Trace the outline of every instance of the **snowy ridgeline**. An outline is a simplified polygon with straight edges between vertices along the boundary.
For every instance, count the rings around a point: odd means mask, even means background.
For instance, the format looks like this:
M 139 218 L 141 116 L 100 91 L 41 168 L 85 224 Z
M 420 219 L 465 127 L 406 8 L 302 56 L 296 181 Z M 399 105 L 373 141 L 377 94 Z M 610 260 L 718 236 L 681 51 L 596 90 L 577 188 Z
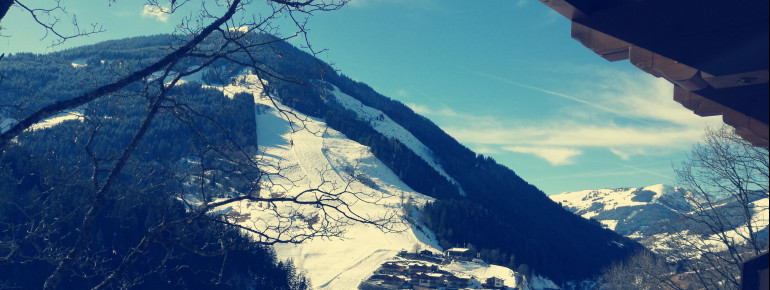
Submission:
M 675 237 L 683 237 L 688 239 L 697 240 L 715 247 L 723 247 L 716 235 L 704 236 L 684 230 L 679 232 L 661 232 L 661 227 L 657 226 L 671 219 L 678 218 L 680 213 L 690 212 L 694 208 L 683 196 L 692 194 L 685 189 L 661 184 L 640 188 L 601 189 L 570 192 L 548 196 L 553 200 L 571 211 L 588 219 L 595 219 L 606 227 L 630 238 L 638 240 L 648 248 L 657 253 L 661 253 L 671 250 L 670 245 Z M 767 231 L 770 219 L 768 208 L 768 197 L 751 202 L 753 232 Z M 726 236 L 738 242 L 743 241 L 749 232 L 747 223 L 725 232 Z M 699 253 L 692 253 L 692 257 L 698 257 Z
M 651 222 L 676 216 L 676 212 L 689 210 L 690 206 L 680 195 L 687 193 L 684 189 L 661 184 L 640 188 L 630 188 L 608 189 L 586 190 L 574 192 L 569 192 L 548 196 L 554 201 L 567 208 L 571 211 L 587 219 L 595 219 L 608 228 L 624 235 L 634 238 L 641 238 L 645 236 L 643 228 Z
M 342 196 L 354 201 L 362 196 L 373 197 L 377 202 L 354 202 L 350 210 L 372 216 L 377 216 L 395 212 L 401 220 L 410 222 L 401 223 L 397 231 L 384 232 L 372 226 L 354 223 L 346 226 L 344 236 L 339 238 L 317 238 L 298 244 L 279 244 L 274 247 L 280 259 L 291 260 L 310 280 L 315 289 L 357 289 L 361 283 L 371 277 L 382 264 L 395 258 L 400 251 L 417 247 L 440 253 L 440 248 L 433 233 L 414 222 L 420 218 L 417 210 L 404 210 L 406 204 L 420 206 L 433 199 L 414 191 L 400 180 L 391 170 L 372 155 L 369 148 L 349 139 L 343 134 L 326 126 L 322 120 L 308 117 L 298 113 L 286 114 L 280 110 L 291 110 L 280 104 L 274 105 L 272 100 L 263 96 L 257 77 L 248 73 L 239 77 L 234 84 L 219 88 L 229 97 L 240 92 L 254 94 L 256 120 L 261 164 L 264 172 L 280 174 L 262 184 L 263 195 L 269 195 L 279 191 L 283 194 L 290 195 L 312 188 L 320 188 L 333 192 L 342 188 L 357 195 Z M 453 181 L 432 158 L 432 152 L 404 129 L 388 119 L 381 118 L 376 129 L 388 137 L 396 137 Z M 261 230 L 269 230 L 269 224 L 279 222 L 264 214 L 266 205 L 246 202 L 227 208 L 236 214 L 241 225 Z M 489 276 L 498 276 L 504 279 L 514 279 L 514 272 L 508 268 L 492 265 L 451 263 L 441 268 L 461 276 L 473 276 L 484 279 Z M 383 115 L 379 111 L 366 107 L 349 97 L 335 91 L 338 100 L 347 106 L 358 107 L 359 119 Z M 317 208 L 294 206 L 285 208 L 274 208 L 274 210 L 302 212 L 310 216 Z M 532 282 L 538 289 L 547 288 L 554 283 L 537 276 Z

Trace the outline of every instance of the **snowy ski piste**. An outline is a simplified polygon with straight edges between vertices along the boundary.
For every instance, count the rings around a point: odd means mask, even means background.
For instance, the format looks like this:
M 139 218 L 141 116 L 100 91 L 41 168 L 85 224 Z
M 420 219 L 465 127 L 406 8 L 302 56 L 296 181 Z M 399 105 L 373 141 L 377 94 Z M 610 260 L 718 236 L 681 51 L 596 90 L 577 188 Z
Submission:
M 262 187 L 262 196 L 278 193 L 290 196 L 313 188 L 333 192 L 343 189 L 351 194 L 341 198 L 351 204 L 351 211 L 373 217 L 394 214 L 400 222 L 396 231 L 384 231 L 372 225 L 354 222 L 343 225 L 344 233 L 339 237 L 316 237 L 298 244 L 277 244 L 273 246 L 279 259 L 292 261 L 309 280 L 314 289 L 355 289 L 385 262 L 395 260 L 399 251 L 417 248 L 442 253 L 434 234 L 424 226 L 414 226 L 406 220 L 417 221 L 420 213 L 415 210 L 407 212 L 402 209 L 407 202 L 419 207 L 434 199 L 414 191 L 370 152 L 369 148 L 349 139 L 343 134 L 329 127 L 321 120 L 303 115 L 264 95 L 259 78 L 247 71 L 231 84 L 218 88 L 229 98 L 238 93 L 248 93 L 254 96 L 260 166 L 262 171 L 272 175 Z M 385 114 L 334 89 L 332 93 L 337 101 L 356 113 L 358 119 L 370 121 L 375 129 L 384 135 L 399 140 L 434 167 L 442 175 L 455 184 L 455 180 L 444 171 L 433 157 L 433 152 L 405 129 L 387 117 L 375 119 Z M 472 264 L 461 265 L 454 263 L 441 268 L 458 275 L 473 276 L 480 281 L 493 276 L 503 279 L 510 286 L 514 281 L 514 271 L 501 266 Z M 239 225 L 259 230 L 269 230 L 272 220 L 265 214 L 267 205 L 244 201 L 229 205 L 229 209 L 250 217 Z M 311 214 L 318 209 L 311 206 L 286 205 L 271 210 Z M 531 283 L 532 288 L 556 287 L 551 281 L 536 276 Z M 366 185 L 357 180 L 360 175 L 370 180 Z M 366 202 L 368 197 L 377 202 Z

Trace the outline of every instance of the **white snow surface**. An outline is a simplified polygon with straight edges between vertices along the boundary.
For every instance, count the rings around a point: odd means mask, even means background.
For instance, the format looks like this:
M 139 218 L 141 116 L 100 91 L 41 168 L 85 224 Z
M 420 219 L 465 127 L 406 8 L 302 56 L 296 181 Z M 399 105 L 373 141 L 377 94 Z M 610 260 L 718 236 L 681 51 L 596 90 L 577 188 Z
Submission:
M 600 222 L 608 228 L 614 231 L 619 221 L 617 220 L 600 220 Z
M 660 234 L 652 236 L 648 247 L 655 252 L 663 252 L 671 250 L 670 245 L 679 238 L 690 240 L 689 244 L 701 245 L 705 246 L 712 247 L 716 250 L 726 250 L 727 248 L 719 235 L 715 234 L 706 237 L 695 234 L 691 234 L 687 229 L 679 232 L 671 234 Z M 765 198 L 752 202 L 752 218 L 751 216 L 752 229 L 755 233 L 768 228 L 770 219 L 770 203 L 768 198 Z M 733 242 L 738 244 L 746 242 L 749 235 L 749 231 L 748 222 L 724 233 L 725 237 Z M 694 258 L 700 257 L 700 252 L 694 252 L 689 255 Z
M 503 280 L 506 287 L 515 288 L 521 286 L 522 289 L 560 289 L 557 285 L 550 280 L 544 277 L 536 275 L 531 276 L 530 281 L 516 281 L 516 272 L 506 267 L 496 265 L 482 264 L 474 262 L 458 261 L 452 261 L 451 264 L 440 266 L 440 269 L 454 274 L 459 277 L 474 277 L 479 283 L 470 286 L 471 289 L 479 288 L 484 281 L 488 278 L 495 277 Z
M 589 210 L 589 211 L 581 215 L 587 219 L 596 216 L 599 211 L 608 211 L 627 206 L 639 206 L 657 202 L 661 197 L 675 192 L 678 188 L 662 184 L 659 184 L 640 188 L 606 189 L 586 190 L 571 192 L 567 192 L 549 196 L 552 200 L 565 206 L 576 208 L 577 213 L 582 210 Z M 651 191 L 655 193 L 649 202 L 636 201 L 632 200 L 636 194 L 634 193 L 641 190 Z M 588 209 L 592 207 L 596 203 L 601 204 L 602 208 L 590 210 Z
M 432 199 L 414 191 L 405 184 L 388 168 L 372 155 L 368 147 L 352 141 L 337 131 L 327 127 L 321 120 L 310 118 L 296 112 L 285 114 L 276 109 L 271 99 L 263 96 L 258 79 L 253 75 L 247 74 L 238 78 L 235 83 L 220 89 L 229 97 L 239 92 L 252 93 L 255 97 L 259 150 L 265 165 L 265 172 L 276 171 L 278 166 L 286 179 L 274 180 L 272 186 L 264 189 L 286 188 L 289 193 L 325 185 L 330 190 L 343 185 L 351 178 L 349 168 L 355 168 L 355 175 L 363 174 L 375 183 L 377 190 L 356 182 L 350 184 L 350 191 L 384 197 L 376 204 L 359 202 L 352 205 L 352 210 L 374 216 L 384 213 L 395 211 L 403 217 L 401 208 L 406 199 L 419 206 Z M 346 225 L 344 237 L 335 238 L 315 238 L 300 244 L 280 244 L 273 246 L 281 260 L 291 260 L 310 280 L 315 289 L 356 289 L 361 282 L 366 279 L 384 262 L 394 257 L 400 250 L 413 248 L 417 245 L 422 248 L 440 250 L 432 234 L 404 225 L 399 232 L 384 232 L 374 227 L 362 224 Z M 252 223 L 257 225 L 263 210 L 259 205 L 243 203 L 232 207 L 238 212 L 251 214 Z M 290 110 L 280 104 L 275 103 L 282 110 Z
M 441 252 L 434 234 L 423 225 L 416 222 L 419 218 L 419 212 L 413 206 L 409 212 L 403 210 L 405 203 L 420 206 L 433 199 L 414 191 L 400 180 L 391 170 L 372 155 L 369 148 L 349 139 L 343 134 L 329 127 L 321 120 L 305 116 L 297 112 L 285 113 L 280 111 L 290 109 L 262 94 L 262 87 L 257 77 L 247 72 L 230 85 L 216 88 L 222 90 L 228 98 L 241 91 L 254 94 L 259 152 L 265 172 L 272 172 L 280 169 L 285 178 L 275 179 L 262 190 L 284 190 L 289 196 L 293 193 L 315 187 L 325 187 L 332 191 L 352 178 L 350 174 L 363 175 L 375 184 L 367 186 L 359 182 L 349 183 L 349 191 L 383 198 L 375 204 L 359 202 L 352 204 L 352 210 L 374 216 L 388 212 L 396 212 L 400 218 L 413 222 L 403 224 L 399 231 L 385 232 L 372 226 L 361 224 L 349 224 L 343 237 L 315 238 L 300 244 L 278 244 L 274 246 L 279 259 L 290 260 L 308 278 L 314 289 L 355 289 L 385 262 L 393 260 L 400 250 L 426 249 L 436 253 Z M 459 276 L 491 277 L 496 276 L 514 284 L 513 271 L 504 267 L 493 265 L 475 265 L 454 263 L 447 266 Z M 378 129 L 421 151 L 424 158 L 430 158 L 433 153 L 402 128 L 391 121 L 379 122 Z M 264 211 L 262 205 L 248 202 L 242 202 L 230 207 L 241 214 L 250 214 L 250 220 L 241 225 L 256 227 L 272 221 L 263 221 Z M 530 289 L 556 288 L 550 280 L 536 276 Z M 359 117 L 378 113 L 359 106 Z M 347 105 L 356 105 L 352 101 L 342 96 Z M 300 211 L 308 209 L 294 209 Z
M 535 276 L 534 275 L 529 283 L 529 288 L 532 289 L 561 289 L 556 284 L 547 278 L 542 276 L 536 275 Z
M 662 203 L 658 200 L 668 195 L 680 195 L 676 192 L 683 189 L 661 184 L 640 188 L 604 189 L 570 192 L 549 196 L 554 201 L 573 208 L 586 219 L 592 218 L 604 212 L 627 206 L 641 206 L 656 203 L 670 208 L 668 203 Z M 724 244 L 720 242 L 720 236 L 714 235 L 705 237 L 691 233 L 687 229 L 679 232 L 658 234 L 647 236 L 638 231 L 628 235 L 627 237 L 640 240 L 644 245 L 654 252 L 661 253 L 671 250 L 670 246 L 677 243 L 679 238 L 690 240 L 691 244 L 700 245 L 717 249 L 724 249 Z M 770 219 L 768 207 L 768 197 L 752 202 L 752 228 L 755 233 L 767 228 Z M 724 233 L 726 237 L 733 240 L 737 243 L 745 242 L 749 231 L 746 223 Z M 650 201 L 633 201 L 632 199 L 638 192 L 644 190 L 654 192 Z M 598 220 L 610 229 L 615 230 L 620 220 Z M 643 209 L 637 209 L 623 219 L 628 220 L 641 213 Z M 668 202 L 675 201 L 686 203 L 683 198 L 670 198 Z M 701 255 L 696 251 L 690 254 L 695 259 Z
M 49 128 L 53 127 L 65 121 L 70 120 L 81 120 L 82 122 L 83 116 L 80 112 L 65 112 L 52 117 L 46 119 L 35 124 L 30 127 L 31 130 L 37 130 Z
M 75 68 L 79 68 L 88 66 L 85 59 L 79 58 L 81 59 L 77 59 L 73 60 L 72 59 L 71 66 Z
M 385 114 L 379 110 L 365 105 L 356 99 L 342 92 L 337 87 L 332 86 L 334 90 L 332 93 L 336 101 L 340 103 L 345 108 L 355 113 L 358 119 L 370 123 L 375 130 L 387 137 L 397 139 L 424 160 L 451 183 L 457 186 L 461 195 L 465 196 L 465 192 L 456 180 L 446 172 L 438 161 L 433 151 L 426 146 L 407 130 L 391 119 Z

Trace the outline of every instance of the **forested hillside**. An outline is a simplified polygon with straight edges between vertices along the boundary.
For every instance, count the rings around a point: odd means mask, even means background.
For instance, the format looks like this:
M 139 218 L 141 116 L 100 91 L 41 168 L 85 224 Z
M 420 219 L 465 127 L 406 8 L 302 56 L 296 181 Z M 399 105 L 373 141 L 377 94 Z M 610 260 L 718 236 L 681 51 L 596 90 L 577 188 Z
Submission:
M 103 221 L 120 208 L 136 207 L 140 209 L 162 202 L 165 214 L 173 216 L 177 210 L 171 201 L 179 196 L 159 194 L 155 198 L 151 192 L 189 192 L 191 184 L 199 187 L 202 201 L 213 195 L 254 190 L 252 181 L 261 172 L 245 170 L 232 156 L 249 155 L 257 144 L 251 95 L 237 95 L 232 99 L 223 98 L 219 90 L 201 88 L 199 81 L 210 85 L 225 84 L 248 68 L 237 65 L 238 58 L 256 56 L 265 81 L 265 89 L 283 103 L 307 115 L 324 119 L 329 126 L 371 149 L 373 154 L 416 191 L 438 199 L 423 209 L 424 222 L 437 234 L 443 247 L 471 244 L 486 260 L 515 268 L 522 265 L 559 283 L 590 278 L 606 266 L 640 249 L 640 245 L 571 213 L 552 201 L 542 192 L 519 177 L 514 171 L 468 149 L 427 119 L 415 113 L 403 104 L 381 95 L 369 87 L 335 71 L 328 65 L 284 42 L 262 35 L 260 39 L 267 44 L 251 55 L 232 54 L 233 62 L 221 61 L 190 78 L 190 82 L 168 92 L 159 114 L 137 148 L 135 156 L 121 175 L 119 189 L 113 192 Z M 157 89 L 140 82 L 123 91 L 73 112 L 85 117 L 60 123 L 54 130 L 27 131 L 13 149 L 46 160 L 56 160 L 48 173 L 34 173 L 35 168 L 4 170 L 7 190 L 19 193 L 13 198 L 21 198 L 31 191 L 39 192 L 52 203 L 60 202 L 67 189 L 53 187 L 54 181 L 39 185 L 23 176 L 77 176 L 73 180 L 88 180 L 90 176 L 103 176 L 115 162 L 114 156 L 131 141 L 131 133 L 139 127 L 147 99 L 141 92 Z M 9 103 L 21 93 L 41 103 L 72 98 L 97 84 L 109 81 L 138 68 L 161 55 L 165 47 L 179 40 L 161 35 L 112 41 L 45 55 L 19 54 L 4 58 L 1 72 L 9 81 L 0 82 L 0 102 Z M 404 144 L 373 129 L 369 122 L 358 118 L 335 100 L 335 87 L 369 107 L 375 108 L 407 130 L 432 151 L 441 166 L 458 184 L 454 184 Z M 112 240 L 128 241 L 113 248 L 118 253 L 142 237 L 119 237 L 115 228 L 106 228 L 91 241 L 104 247 L 94 249 L 93 258 L 110 262 Z M 173 237 L 211 230 L 213 236 L 238 234 L 207 224 L 173 228 Z M 13 207 L 23 199 L 4 202 L 3 215 L 6 219 L 23 219 L 24 214 Z M 286 283 L 302 284 L 286 265 L 279 265 Z M 142 192 L 146 199 L 120 199 L 120 190 Z M 91 195 L 84 189 L 82 196 L 69 199 L 74 204 L 59 211 L 77 211 L 77 203 Z M 6 110 L 1 112 L 3 120 L 15 120 L 27 112 Z M 19 167 L 14 154 L 6 153 L 3 168 Z M 250 253 L 263 256 L 272 265 L 272 256 L 261 247 L 253 247 Z M 133 227 L 141 227 L 142 220 L 158 220 L 148 214 L 135 219 Z M 2 256 L 26 252 L 4 245 Z M 151 264 L 163 251 L 146 251 Z M 2 235 L 12 238 L 18 230 L 4 229 Z
M 113 285 L 123 288 L 138 289 L 248 289 L 307 289 L 305 280 L 295 272 L 293 265 L 277 261 L 271 249 L 257 244 L 235 229 L 208 222 L 197 222 L 166 227 L 153 236 L 151 243 L 143 243 L 147 230 L 158 230 L 156 220 L 172 221 L 184 216 L 184 207 L 176 201 L 163 198 L 163 194 L 134 196 L 122 189 L 115 192 L 94 226 L 96 233 L 88 243 L 88 259 L 76 264 L 76 275 L 68 275 L 61 284 L 64 289 L 88 289 L 104 281 L 114 268 L 120 269 L 119 278 Z M 0 213 L 2 245 L 0 249 L 0 287 L 12 289 L 41 289 L 45 280 L 54 267 L 51 261 L 55 261 L 76 241 L 73 234 L 79 226 L 78 216 L 84 212 L 83 204 L 94 194 L 88 185 L 81 182 L 73 182 L 73 173 L 64 166 L 55 166 L 19 146 L 5 152 L 0 173 Z M 137 261 L 128 267 L 121 269 L 125 255 L 132 252 L 137 244 L 144 245 L 140 253 L 132 258 Z M 220 254 L 215 246 L 224 239 L 237 246 L 227 250 L 227 255 Z M 210 253 L 196 252 L 196 248 L 208 249 Z M 45 227 L 32 223 L 36 217 Z
M 230 99 L 215 89 L 204 89 L 198 84 L 182 84 L 168 91 L 166 107 L 152 122 L 135 151 L 118 177 L 118 184 L 109 190 L 94 223 L 85 228 L 82 222 L 96 193 L 91 183 L 101 183 L 118 160 L 116 156 L 130 143 L 146 112 L 144 90 L 158 90 L 142 83 L 135 83 L 125 90 L 70 112 L 75 118 L 25 132 L 3 151 L 0 162 L 0 288 L 25 289 L 40 289 L 59 263 L 79 241 L 80 232 L 93 232 L 85 241 L 86 252 L 76 259 L 71 272 L 64 274 L 59 286 L 63 289 L 88 289 L 96 286 L 136 289 L 305 289 L 309 286 L 291 263 L 278 262 L 272 249 L 254 242 L 251 237 L 212 218 L 195 219 L 190 216 L 189 205 L 180 202 L 179 196 L 192 193 L 190 185 L 198 186 L 200 194 L 226 195 L 230 192 L 247 192 L 258 171 L 225 172 L 227 168 L 236 168 L 226 160 L 230 154 L 227 150 L 253 152 L 257 143 L 252 95 L 239 94 Z M 167 35 L 112 41 L 47 55 L 19 54 L 5 57 L 2 61 L 0 99 L 4 105 L 29 97 L 31 110 L 51 102 L 69 99 L 90 89 L 94 85 L 108 82 L 150 60 L 171 39 Z M 2 107 L 0 114 L 7 123 L 28 112 Z

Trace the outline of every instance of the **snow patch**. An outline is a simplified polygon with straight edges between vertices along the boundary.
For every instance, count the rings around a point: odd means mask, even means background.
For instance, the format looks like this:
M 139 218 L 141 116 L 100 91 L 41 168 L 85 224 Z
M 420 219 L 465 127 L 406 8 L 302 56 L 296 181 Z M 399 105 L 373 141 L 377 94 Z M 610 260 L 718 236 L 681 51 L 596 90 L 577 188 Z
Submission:
M 529 285 L 531 289 L 561 289 L 554 282 L 542 276 L 536 275 L 535 275 L 531 278 L 531 282 L 529 282 Z
M 74 59 L 76 60 L 72 60 L 71 65 L 74 68 L 80 68 L 88 66 L 88 65 L 85 59 Z
M 336 101 L 345 108 L 355 113 L 358 119 L 369 123 L 377 131 L 387 137 L 397 139 L 434 168 L 434 170 L 443 176 L 451 183 L 457 186 L 461 195 L 466 196 L 465 192 L 456 180 L 447 173 L 440 164 L 432 150 L 426 146 L 407 130 L 391 119 L 385 114 L 379 110 L 365 105 L 358 100 L 342 92 L 336 87 L 332 85 L 334 89 L 332 93 Z
M 65 121 L 70 120 L 78 120 L 83 121 L 83 114 L 76 112 L 66 112 L 46 119 L 31 126 L 29 130 L 37 130 L 49 128 L 53 127 Z
M 618 220 L 601 220 L 599 221 L 609 229 L 614 231 L 618 223 Z

